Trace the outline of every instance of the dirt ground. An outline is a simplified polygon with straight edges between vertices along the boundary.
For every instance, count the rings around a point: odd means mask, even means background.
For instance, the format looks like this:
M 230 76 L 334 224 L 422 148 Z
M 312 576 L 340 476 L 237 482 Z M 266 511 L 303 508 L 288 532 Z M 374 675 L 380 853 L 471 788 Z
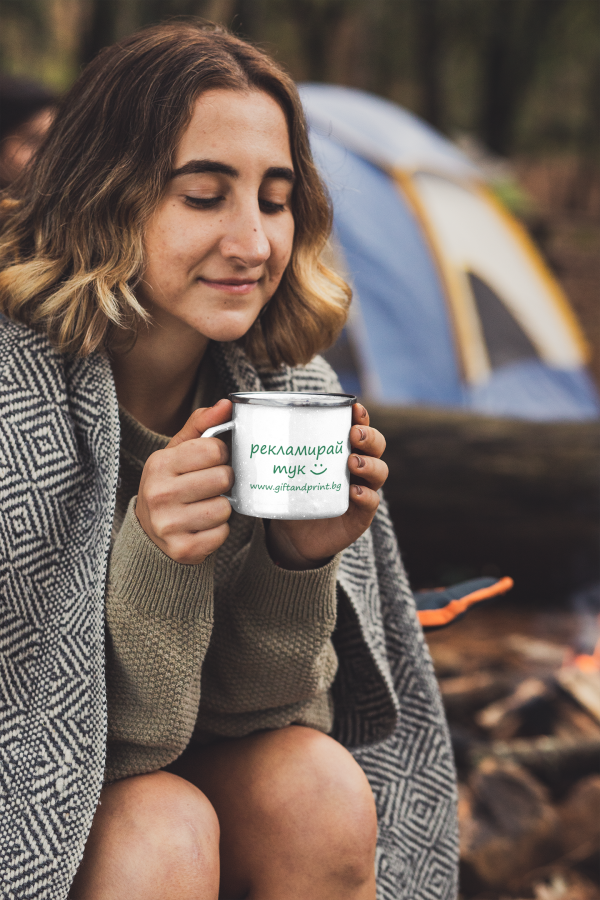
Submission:
M 561 157 L 542 160 L 516 159 L 513 166 L 518 182 L 532 200 L 532 207 L 526 218 L 527 225 L 574 307 L 591 349 L 590 367 L 596 383 L 600 388 L 600 168 L 594 160 L 582 160 L 575 157 Z

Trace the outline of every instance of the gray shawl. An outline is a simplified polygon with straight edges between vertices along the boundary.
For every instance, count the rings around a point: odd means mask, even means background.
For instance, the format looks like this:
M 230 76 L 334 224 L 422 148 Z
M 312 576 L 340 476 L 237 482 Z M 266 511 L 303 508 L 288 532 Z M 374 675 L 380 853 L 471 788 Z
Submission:
M 99 355 L 83 360 L 58 355 L 42 335 L 0 318 L 0 879 L 2 900 L 65 900 L 83 852 L 102 784 L 106 731 L 104 664 L 104 591 L 119 464 L 119 424 L 117 400 L 109 363 Z M 369 530 L 343 554 L 339 576 L 339 616 L 334 638 L 340 669 L 334 685 L 335 737 L 350 748 L 370 780 L 380 821 L 377 862 L 378 900 L 454 900 L 457 889 L 457 844 L 455 774 L 446 725 L 433 672 L 384 502 Z M 258 372 L 235 345 L 213 345 L 213 354 L 222 382 L 230 391 L 265 390 L 325 391 L 336 387 L 330 368 L 318 358 L 306 367 Z

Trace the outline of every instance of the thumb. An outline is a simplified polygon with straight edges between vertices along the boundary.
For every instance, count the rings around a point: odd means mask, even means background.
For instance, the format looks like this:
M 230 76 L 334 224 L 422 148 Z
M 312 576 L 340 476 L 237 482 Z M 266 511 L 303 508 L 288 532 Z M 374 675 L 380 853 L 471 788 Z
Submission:
M 186 441 L 199 438 L 209 428 L 226 422 L 230 419 L 232 410 L 232 402 L 226 399 L 221 399 L 215 406 L 207 408 L 200 408 L 194 411 L 184 426 L 171 440 L 167 446 L 167 449 L 175 447 Z

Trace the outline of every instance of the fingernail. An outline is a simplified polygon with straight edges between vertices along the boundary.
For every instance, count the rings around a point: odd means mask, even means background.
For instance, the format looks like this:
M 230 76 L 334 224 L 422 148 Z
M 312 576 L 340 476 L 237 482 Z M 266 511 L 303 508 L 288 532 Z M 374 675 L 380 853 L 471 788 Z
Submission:
M 360 428 L 359 429 L 360 437 L 360 441 L 364 441 L 366 438 L 366 432 L 364 429 Z
M 365 463 L 365 461 L 363 457 L 355 454 L 354 458 L 356 461 L 358 467 L 360 468 L 364 467 Z
M 363 418 L 367 415 L 366 410 L 363 405 L 359 405 L 359 417 Z
M 359 485 L 354 485 L 356 495 L 362 495 L 363 491 L 362 487 Z

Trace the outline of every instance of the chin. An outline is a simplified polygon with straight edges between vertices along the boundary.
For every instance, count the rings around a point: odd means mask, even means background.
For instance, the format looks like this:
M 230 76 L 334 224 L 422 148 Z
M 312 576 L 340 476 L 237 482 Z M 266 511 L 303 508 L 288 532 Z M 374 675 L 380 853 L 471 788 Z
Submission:
M 253 317 L 228 317 L 224 320 L 199 324 L 197 330 L 210 340 L 218 342 L 231 342 L 236 341 L 243 337 L 250 329 L 256 320 L 258 314 Z

